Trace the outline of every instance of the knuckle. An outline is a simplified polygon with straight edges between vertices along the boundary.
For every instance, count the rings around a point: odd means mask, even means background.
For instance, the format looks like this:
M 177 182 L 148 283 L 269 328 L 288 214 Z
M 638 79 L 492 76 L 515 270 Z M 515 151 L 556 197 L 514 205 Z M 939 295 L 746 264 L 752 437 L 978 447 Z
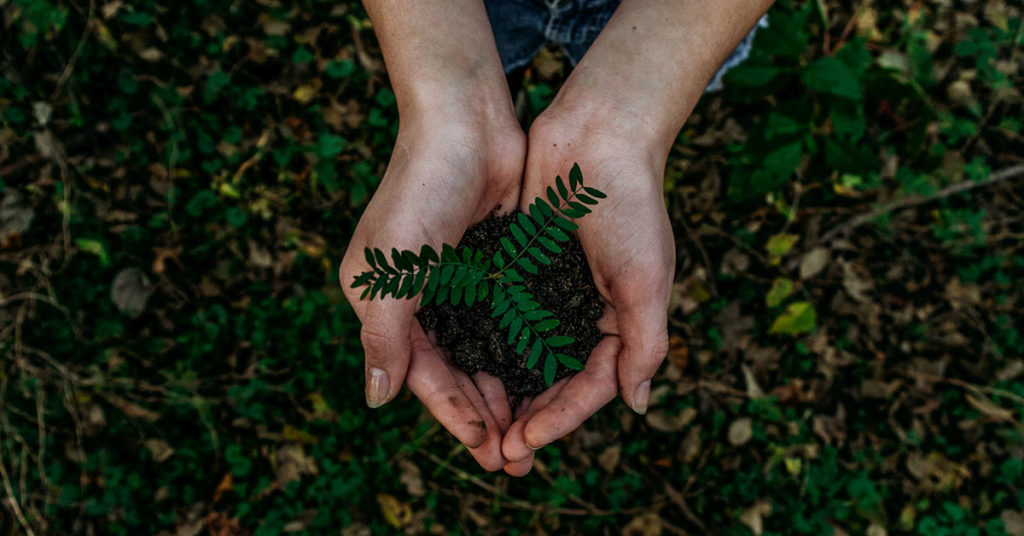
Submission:
M 360 339 L 368 359 L 383 360 L 389 350 L 396 340 L 396 334 L 386 329 L 382 329 L 378 324 L 372 323 L 368 323 L 363 325 L 360 331 Z

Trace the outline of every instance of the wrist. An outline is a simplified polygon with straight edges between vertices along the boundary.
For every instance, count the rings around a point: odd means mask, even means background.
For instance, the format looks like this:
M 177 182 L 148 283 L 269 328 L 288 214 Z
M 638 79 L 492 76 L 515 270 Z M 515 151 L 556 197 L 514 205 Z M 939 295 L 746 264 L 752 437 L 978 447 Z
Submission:
M 591 154 L 594 159 L 613 158 L 617 160 L 627 160 L 657 172 L 647 176 L 661 178 L 670 148 L 677 133 L 655 123 L 647 112 L 624 106 L 593 94 L 572 95 L 563 91 L 535 121 L 530 130 L 530 147 L 544 147 L 564 153 L 567 159 L 579 159 Z
M 628 87 L 606 80 L 599 85 L 573 84 L 567 82 L 544 114 L 573 129 L 590 139 L 601 139 L 614 144 L 618 142 L 630 147 L 631 152 L 657 160 L 665 161 L 685 117 L 680 118 L 670 117 L 663 108 L 654 104 L 656 100 L 636 93 Z

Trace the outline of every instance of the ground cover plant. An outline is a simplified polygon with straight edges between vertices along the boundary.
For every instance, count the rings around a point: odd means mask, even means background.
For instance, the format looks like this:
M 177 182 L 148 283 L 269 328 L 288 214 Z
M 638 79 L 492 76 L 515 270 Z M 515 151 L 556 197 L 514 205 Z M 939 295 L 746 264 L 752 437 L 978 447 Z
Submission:
M 668 359 L 654 380 L 650 411 L 640 418 L 616 401 L 562 441 L 540 451 L 532 475 L 520 480 L 486 473 L 405 393 L 380 412 L 364 408 L 357 321 L 341 292 L 336 270 L 357 219 L 389 159 L 398 117 L 369 22 L 356 3 L 282 2 L 0 0 L 0 511 L 1 534 L 269 535 L 274 534 L 834 534 L 1003 535 L 1024 531 L 1024 363 L 1021 356 L 1024 253 L 1022 13 L 1018 2 L 778 2 L 748 61 L 726 78 L 724 91 L 704 98 L 682 131 L 668 161 L 665 191 L 678 246 Z M 569 68 L 557 51 L 546 50 L 529 68 L 521 101 L 529 121 L 551 98 Z

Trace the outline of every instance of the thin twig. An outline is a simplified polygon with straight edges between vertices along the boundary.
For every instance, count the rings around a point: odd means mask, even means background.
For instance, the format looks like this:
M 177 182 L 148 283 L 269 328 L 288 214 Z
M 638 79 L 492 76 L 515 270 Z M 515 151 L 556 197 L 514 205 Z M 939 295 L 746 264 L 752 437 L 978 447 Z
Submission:
M 91 32 L 92 32 L 95 6 L 95 0 L 90 0 L 84 31 L 75 50 L 62 71 L 57 81 L 55 89 L 50 98 L 52 102 L 60 95 L 67 80 L 69 79 L 74 67 L 82 53 L 86 42 Z
M 12 511 L 24 530 L 27 536 L 35 536 L 35 534 L 25 517 L 22 511 L 19 503 L 15 495 L 5 463 L 0 458 L 0 478 L 3 482 L 4 488 L 7 494 L 7 501 L 10 505 Z
M 702 521 L 694 514 L 687 504 L 684 495 L 673 487 L 669 482 L 665 482 L 664 489 L 670 501 L 677 506 L 686 518 L 703 532 L 707 531 L 706 527 Z
M 869 212 L 860 214 L 833 228 L 805 248 L 804 253 L 795 258 L 790 264 L 791 269 L 798 265 L 803 255 L 817 247 L 827 243 L 840 235 L 844 235 L 865 224 L 889 213 L 947 198 L 956 194 L 991 185 L 995 183 L 1024 176 L 1024 164 L 1018 164 L 993 173 L 986 179 L 979 181 L 964 181 L 949 186 L 929 196 L 913 195 L 906 196 L 881 206 Z

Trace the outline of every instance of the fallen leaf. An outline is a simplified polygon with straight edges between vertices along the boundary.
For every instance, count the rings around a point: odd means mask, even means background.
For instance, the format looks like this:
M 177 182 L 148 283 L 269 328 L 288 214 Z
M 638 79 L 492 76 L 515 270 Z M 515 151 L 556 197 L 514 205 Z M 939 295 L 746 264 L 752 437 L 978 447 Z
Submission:
M 799 235 L 793 234 L 776 234 L 771 236 L 765 247 L 770 256 L 776 260 L 780 257 L 788 253 L 795 245 L 799 240 Z
M 820 273 L 827 265 L 830 259 L 829 249 L 820 247 L 812 250 L 802 257 L 799 267 L 799 276 L 801 280 L 806 280 Z
M 307 444 L 316 444 L 320 440 L 315 436 L 291 425 L 284 425 L 282 432 L 283 435 L 286 440 L 298 443 Z
M 979 398 L 967 393 L 966 399 L 969 404 L 980 412 L 987 421 L 994 422 L 1004 422 L 1013 420 L 1013 412 L 1005 408 L 1002 408 L 986 398 Z
M 753 399 L 762 398 L 765 396 L 763 391 L 757 382 L 752 371 L 745 363 L 741 368 L 746 384 L 746 394 Z
M 1007 533 L 1011 536 L 1024 536 L 1024 511 L 1005 510 L 1001 513 L 1000 517 L 1004 524 L 1004 527 Z
M 398 462 L 401 469 L 399 481 L 404 485 L 408 493 L 414 497 L 420 497 L 424 496 L 426 492 L 422 476 L 418 467 L 411 461 L 407 459 L 403 459 Z
M 684 439 L 680 448 L 680 457 L 684 463 L 691 463 L 695 461 L 700 454 L 702 449 L 701 428 L 698 424 L 690 428 L 685 439 Z
M 392 495 L 381 493 L 377 493 L 376 498 L 386 522 L 394 528 L 399 529 L 411 522 L 413 514 L 410 505 L 400 501 Z
M 868 301 L 868 292 L 873 289 L 874 284 L 866 274 L 861 274 L 862 269 L 857 267 L 854 263 L 840 260 L 843 272 L 843 286 L 847 293 L 858 302 L 864 302 Z
M 248 536 L 250 533 L 242 527 L 238 518 L 229 518 L 226 514 L 219 512 L 212 512 L 206 516 L 205 521 L 209 536 Z
M 0 201 L 0 241 L 10 236 L 21 234 L 27 231 L 29 228 L 34 216 L 34 210 L 26 202 L 23 195 L 14 188 L 7 188 L 2 201 Z
M 111 297 L 118 310 L 132 317 L 138 317 L 145 309 L 146 303 L 153 291 L 148 277 L 139 268 L 123 268 L 114 279 L 111 289 Z
M 681 368 L 686 368 L 688 361 L 688 348 L 685 339 L 678 335 L 672 335 L 669 339 L 669 350 L 667 355 L 669 362 Z
M 315 462 L 311 456 L 307 455 L 302 445 L 295 443 L 288 443 L 278 449 L 275 453 L 276 471 L 277 483 L 282 489 L 290 482 L 301 480 L 301 477 L 306 474 L 314 475 L 318 474 L 318 469 Z
M 653 512 L 649 512 L 631 520 L 622 530 L 622 536 L 661 536 L 663 529 L 663 524 L 657 513 Z
M 108 20 L 116 16 L 123 4 L 122 0 L 112 0 L 114 1 L 107 2 L 102 6 L 101 11 L 102 15 L 104 19 Z
M 609 473 L 613 473 L 617 467 L 621 458 L 621 445 L 617 443 L 605 449 L 598 457 L 598 462 L 605 471 Z
M 660 409 L 648 412 L 645 416 L 645 421 L 650 427 L 662 432 L 673 432 L 681 430 L 694 420 L 697 415 L 697 411 L 694 407 L 689 407 L 676 414 L 675 413 Z
M 764 532 L 763 522 L 763 518 L 771 514 L 772 508 L 771 503 L 766 500 L 759 500 L 753 505 L 745 509 L 739 519 L 752 531 L 755 536 L 759 536 Z
M 787 278 L 776 278 L 773 282 L 771 287 L 765 297 L 767 307 L 775 307 L 779 305 L 794 292 L 794 285 L 793 281 Z
M 816 328 L 817 315 L 815 310 L 811 304 L 807 302 L 798 302 L 788 305 L 786 309 L 774 322 L 768 333 L 781 334 L 796 335 L 813 332 Z
M 156 463 L 161 463 L 165 461 L 174 454 L 174 449 L 170 447 L 166 441 L 158 438 L 144 440 L 144 444 L 151 453 Z
M 869 526 L 866 532 L 866 536 L 888 536 L 888 533 L 884 526 L 881 525 L 876 522 L 872 522 Z
M 753 435 L 752 424 L 752 419 L 745 417 L 735 420 L 730 426 L 728 432 L 728 439 L 731 444 L 735 446 L 740 446 L 750 441 Z
M 216 503 L 222 498 L 223 494 L 233 490 L 233 477 L 231 472 L 227 472 L 221 480 L 215 490 L 213 498 L 213 502 Z
M 155 47 L 148 47 L 138 52 L 139 57 L 146 61 L 151 62 L 156 62 L 162 59 L 164 56 L 163 52 Z
M 312 86 L 308 85 L 301 85 L 295 89 L 292 95 L 295 100 L 303 104 L 307 103 L 313 99 L 317 95 L 318 90 Z
M 249 263 L 253 266 L 260 268 L 271 268 L 274 264 L 273 257 L 266 247 L 253 240 L 248 241 L 249 253 Z

